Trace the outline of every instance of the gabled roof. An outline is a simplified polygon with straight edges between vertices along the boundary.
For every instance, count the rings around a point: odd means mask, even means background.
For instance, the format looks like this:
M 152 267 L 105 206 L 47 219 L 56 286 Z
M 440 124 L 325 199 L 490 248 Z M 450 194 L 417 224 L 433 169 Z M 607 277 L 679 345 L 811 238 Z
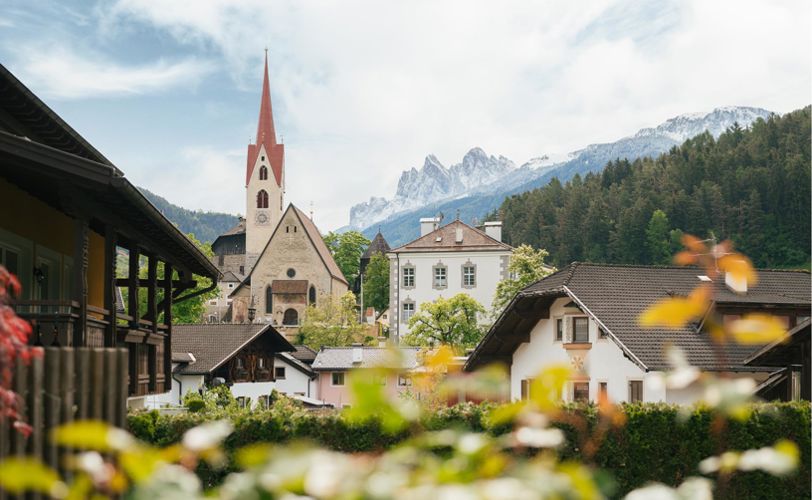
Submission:
M 294 347 L 274 328 L 269 324 L 222 324 L 189 324 L 177 325 L 173 326 L 172 345 L 173 353 L 190 353 L 195 357 L 195 362 L 185 366 L 178 367 L 177 373 L 186 374 L 209 374 L 229 360 L 248 344 L 264 335 L 269 336 L 277 352 L 286 351 L 295 351 Z
M 364 259 L 371 259 L 372 256 L 379 253 L 384 254 L 390 251 L 391 249 L 388 243 L 385 239 L 382 234 L 379 230 L 363 254 L 361 258 Z
M 512 247 L 489 236 L 484 232 L 459 220 L 454 220 L 448 224 L 390 251 L 394 253 L 415 252 L 443 252 L 466 251 L 511 251 Z M 461 230 L 462 241 L 457 241 L 457 229 Z
M 233 272 L 231 271 L 226 271 L 220 280 L 222 282 L 241 282 L 244 278 L 239 276 Z
M 363 368 L 382 367 L 412 370 L 418 367 L 417 355 L 420 349 L 415 347 L 399 347 L 400 361 L 393 356 L 390 348 L 382 347 L 324 347 L 318 353 L 312 367 L 315 371 L 324 370 L 346 370 L 356 368 Z M 353 349 L 361 349 L 362 355 L 360 363 L 353 363 Z
M 503 312 L 469 358 L 466 369 L 473 369 L 490 361 L 508 359 L 519 345 L 529 339 L 529 332 L 538 321 L 545 316 L 552 302 L 559 297 L 570 297 L 590 316 L 597 321 L 631 360 L 647 371 L 669 368 L 664 351 L 668 343 L 681 347 L 692 365 L 709 370 L 744 369 L 743 361 L 759 347 L 729 344 L 724 347 L 726 365 L 720 365 L 715 346 L 704 332 L 697 332 L 694 325 L 675 330 L 657 328 L 645 329 L 638 325 L 638 315 L 656 302 L 671 295 L 686 295 L 700 283 L 698 276 L 705 273 L 699 268 L 683 267 L 594 264 L 576 262 L 522 290 Z M 758 270 L 759 284 L 750 287 L 746 294 L 739 295 L 728 290 L 723 281 L 712 281 L 717 302 L 726 307 L 753 308 L 760 304 L 781 307 L 810 307 L 810 273 L 804 271 Z
M 790 364 L 802 364 L 803 360 L 804 348 L 808 352 L 808 348 L 803 347 L 805 342 L 808 344 L 810 340 L 810 320 L 806 319 L 788 332 L 784 337 L 776 341 L 765 346 L 761 349 L 747 358 L 744 363 L 749 365 L 760 366 L 774 366 L 785 367 Z

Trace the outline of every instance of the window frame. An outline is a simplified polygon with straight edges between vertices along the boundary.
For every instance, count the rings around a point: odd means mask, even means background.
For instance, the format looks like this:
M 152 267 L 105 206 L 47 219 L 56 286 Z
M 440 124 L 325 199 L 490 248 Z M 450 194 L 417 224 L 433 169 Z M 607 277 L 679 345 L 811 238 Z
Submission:
M 345 372 L 341 371 L 332 371 L 331 374 L 331 386 L 336 387 L 342 387 L 346 385 Z M 338 377 L 340 377 L 340 383 L 336 382 Z
M 642 379 L 629 379 L 627 384 L 628 388 L 628 397 L 627 399 L 629 403 L 644 402 L 644 385 Z M 634 386 L 639 384 L 639 395 L 637 399 L 634 396 Z
M 269 208 L 269 197 L 268 192 L 262 189 L 257 192 L 256 207 L 258 209 L 265 209 Z
M 401 267 L 401 283 L 403 289 L 413 289 L 416 284 L 416 269 L 414 265 L 410 264 L 406 264 Z M 410 278 L 411 283 L 407 283 L 407 278 Z M 409 272 L 407 277 L 407 271 Z
M 282 380 L 286 379 L 286 366 L 274 366 L 274 379 L 277 380 Z M 281 376 L 280 373 L 280 369 L 281 371 Z
M 590 400 L 589 393 L 590 389 L 590 385 L 589 381 L 573 381 L 571 390 L 572 402 L 579 402 L 588 403 Z M 587 394 L 585 398 L 579 398 L 575 395 L 579 393 L 579 392 Z M 586 386 L 584 391 L 582 387 L 580 392 L 578 388 L 580 386 Z
M 469 261 L 461 265 L 461 287 L 464 289 L 471 289 L 476 288 L 477 284 L 477 265 Z M 467 270 L 471 270 L 471 282 L 469 283 L 466 282 L 466 278 L 468 278 Z
M 402 308 L 401 313 L 401 323 L 407 324 L 411 318 L 416 314 L 416 303 L 411 300 L 404 300 L 401 304 Z M 411 306 L 410 310 L 411 314 L 406 318 L 406 305 Z
M 589 316 L 572 316 L 572 343 L 579 344 L 585 344 L 590 342 L 589 337 Z M 578 337 L 577 325 L 579 321 L 586 322 L 586 333 L 585 331 L 586 338 L 583 340 L 579 340 Z
M 438 263 L 432 267 L 432 288 L 437 290 L 448 289 L 448 267 L 442 263 Z M 442 282 L 438 282 L 438 273 L 440 270 L 442 273 Z
M 564 317 L 559 317 L 555 319 L 554 342 L 563 342 L 564 338 L 564 333 L 565 327 L 564 323 L 565 319 Z
M 266 166 L 265 165 L 261 165 L 259 171 L 259 180 L 267 180 L 268 178 L 268 170 Z

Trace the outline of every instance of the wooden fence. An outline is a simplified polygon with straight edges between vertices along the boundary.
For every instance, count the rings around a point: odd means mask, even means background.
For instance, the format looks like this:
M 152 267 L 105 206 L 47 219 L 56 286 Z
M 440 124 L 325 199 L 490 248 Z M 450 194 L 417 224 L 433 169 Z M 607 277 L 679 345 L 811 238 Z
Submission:
M 16 364 L 13 380 L 14 389 L 24 402 L 21 409 L 22 420 L 33 426 L 33 433 L 27 438 L 13 429 L 7 419 L 0 419 L 0 461 L 9 456 L 24 456 L 37 457 L 66 476 L 68 472 L 62 466 L 62 456 L 66 450 L 52 444 L 49 438 L 50 429 L 70 421 L 90 419 L 101 420 L 123 429 L 126 424 L 128 385 L 128 350 L 124 348 L 74 348 L 50 347 L 42 349 L 45 355 L 34 359 L 28 366 L 20 362 Z M 8 498 L 7 494 L 0 490 L 0 499 Z

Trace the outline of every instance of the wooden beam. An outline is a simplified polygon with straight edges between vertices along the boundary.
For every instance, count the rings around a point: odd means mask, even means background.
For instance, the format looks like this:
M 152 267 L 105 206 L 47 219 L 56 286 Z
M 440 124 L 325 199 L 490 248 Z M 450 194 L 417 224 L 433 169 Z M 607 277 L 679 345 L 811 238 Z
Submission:
M 148 257 L 147 297 L 147 319 L 152 322 L 152 327 L 153 333 L 157 333 L 157 296 L 157 271 L 158 263 L 157 258 L 151 254 Z
M 171 361 L 172 355 L 171 351 L 172 343 L 172 305 L 173 293 L 172 289 L 173 285 L 172 274 L 173 272 L 172 265 L 164 261 L 164 295 L 162 303 L 164 317 L 163 322 L 167 327 L 164 348 L 164 368 L 165 384 L 171 384 Z
M 116 263 L 117 259 L 116 248 L 117 235 L 113 227 L 108 225 L 105 229 L 104 268 L 104 296 L 103 307 L 109 311 L 109 321 L 105 328 L 105 336 L 104 343 L 105 347 L 115 347 L 117 342 L 116 339 L 117 322 L 116 318 L 117 310 L 117 296 Z
M 138 303 L 138 297 L 139 281 L 138 277 L 139 271 L 139 264 L 140 256 L 138 247 L 134 246 L 130 249 L 128 273 L 129 277 L 128 294 L 128 315 L 132 317 L 130 328 L 137 329 L 139 320 Z
M 197 282 L 194 280 L 186 281 L 176 280 L 172 280 L 171 284 L 175 287 L 179 287 L 184 286 L 193 287 L 197 286 Z M 116 286 L 123 287 L 128 287 L 130 282 L 129 278 L 116 278 Z M 140 278 L 138 281 L 140 287 L 147 287 L 149 284 L 148 278 Z M 157 279 L 157 285 L 162 287 L 165 286 L 165 279 Z
M 76 218 L 74 222 L 73 274 L 72 279 L 73 300 L 79 304 L 78 309 L 78 316 L 74 327 L 72 343 L 74 347 L 82 347 L 86 346 L 87 324 L 88 286 L 87 274 L 88 268 L 88 225 L 87 220 Z

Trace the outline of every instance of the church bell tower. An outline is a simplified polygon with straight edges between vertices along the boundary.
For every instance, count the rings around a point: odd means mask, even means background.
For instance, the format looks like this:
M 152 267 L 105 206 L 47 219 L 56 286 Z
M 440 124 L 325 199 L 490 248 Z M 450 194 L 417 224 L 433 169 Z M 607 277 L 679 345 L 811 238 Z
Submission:
M 257 132 L 254 144 L 248 144 L 246 175 L 246 273 L 250 272 L 279 222 L 281 218 L 284 201 L 284 144 L 278 144 L 276 139 L 269 86 L 267 48 L 266 50 L 261 99 Z

